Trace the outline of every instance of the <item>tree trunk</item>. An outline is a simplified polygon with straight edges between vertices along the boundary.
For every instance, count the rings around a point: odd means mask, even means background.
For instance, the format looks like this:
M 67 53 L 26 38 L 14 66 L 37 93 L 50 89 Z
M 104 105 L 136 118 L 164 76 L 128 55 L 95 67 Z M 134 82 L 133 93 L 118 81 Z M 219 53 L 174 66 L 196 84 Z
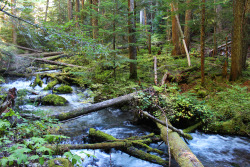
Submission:
M 249 16 L 250 10 L 250 6 L 249 1 L 246 1 L 244 12 L 245 13 L 245 17 L 243 25 L 243 48 L 242 65 L 242 70 L 246 70 L 247 69 L 247 65 L 246 61 L 248 52 L 248 48 L 250 43 L 249 33 L 250 35 L 250 14 Z
M 92 112 L 100 110 L 105 108 L 110 107 L 114 105 L 118 105 L 129 101 L 133 99 L 135 94 L 137 93 L 133 93 L 126 95 L 122 96 L 112 99 L 108 100 L 98 103 L 93 104 L 90 106 L 86 106 L 75 109 L 72 110 L 66 113 L 62 113 L 57 115 L 52 115 L 50 116 L 60 120 L 65 120 L 76 117 L 82 115 Z
M 80 13 L 79 8 L 79 2 L 80 4 L 79 0 L 76 0 L 76 5 L 75 3 L 76 7 L 75 5 L 76 9 L 75 8 L 76 12 L 75 17 L 76 21 L 76 27 L 80 28 L 79 27 L 79 11 Z
M 49 0 L 47 0 L 45 13 L 45 17 L 44 21 L 46 22 L 47 20 L 48 8 L 49 4 Z
M 12 24 L 12 40 L 13 44 L 17 44 L 17 37 L 16 26 L 14 25 L 14 21 Z M 15 10 L 16 6 L 16 0 L 11 0 L 12 6 L 11 7 L 11 11 L 12 15 L 15 15 L 16 13 L 16 8 Z
M 81 0 L 81 20 L 82 24 L 84 21 L 84 13 L 83 15 L 84 11 L 84 1 L 86 0 Z
M 202 14 L 201 19 L 201 85 L 204 85 L 205 83 L 204 65 L 205 55 L 204 56 L 205 48 L 205 24 L 204 26 L 205 22 L 205 0 L 202 0 L 202 12 L 201 16 Z
M 70 0 L 68 0 L 68 19 L 70 22 L 73 18 L 72 9 L 72 1 Z
M 180 39 L 180 33 L 177 21 L 176 15 L 179 16 L 176 13 L 176 12 L 175 8 L 176 8 L 177 9 L 176 7 L 177 5 L 173 3 L 171 3 L 172 20 L 172 40 L 174 47 L 174 49 L 172 51 L 172 55 L 180 55 L 184 53 L 185 55 L 185 51 L 182 46 Z M 174 5 L 175 7 L 174 9 Z
M 135 44 L 136 44 L 136 40 L 135 31 L 136 33 L 135 26 L 135 25 L 134 6 L 134 0 L 128 0 L 128 9 L 129 7 L 128 16 L 128 31 L 129 35 L 128 39 L 129 47 L 129 58 L 134 61 L 133 62 L 130 62 L 130 79 L 137 79 L 137 62 L 135 62 L 136 61 L 137 59 L 137 52 Z
M 214 23 L 214 28 L 213 39 L 214 47 L 213 52 L 213 56 L 217 55 L 218 50 L 217 47 L 217 22 L 218 18 L 217 13 L 216 0 L 214 0 L 214 10 L 215 14 Z
M 188 9 L 185 11 L 185 21 L 184 34 L 186 45 L 189 52 L 190 42 L 190 29 L 189 22 L 191 21 L 192 15 L 192 11 L 190 5 L 190 3 L 193 1 L 191 0 L 187 0 L 186 3 Z
M 95 10 L 95 13 L 92 13 L 92 18 L 93 16 L 92 20 L 93 34 L 93 39 L 97 39 L 98 37 L 98 0 L 92 0 L 93 9 Z
M 242 74 L 242 70 L 243 46 L 244 46 L 243 41 L 244 37 L 243 36 L 243 26 L 245 14 L 245 8 L 246 0 L 234 0 L 233 11 L 234 14 L 233 29 L 232 46 L 231 65 L 230 80 L 233 81 L 237 80 L 241 75 Z
M 171 152 L 176 161 L 180 166 L 181 167 L 203 167 L 202 163 L 198 160 L 198 159 L 192 152 L 186 144 L 180 137 L 178 134 L 179 133 L 174 132 L 166 127 L 162 125 L 159 123 L 157 123 L 157 125 L 161 132 L 161 137 L 166 144 L 169 143 L 170 148 Z M 171 125 L 169 122 L 167 123 L 170 125 Z M 168 139 L 167 137 L 168 135 Z

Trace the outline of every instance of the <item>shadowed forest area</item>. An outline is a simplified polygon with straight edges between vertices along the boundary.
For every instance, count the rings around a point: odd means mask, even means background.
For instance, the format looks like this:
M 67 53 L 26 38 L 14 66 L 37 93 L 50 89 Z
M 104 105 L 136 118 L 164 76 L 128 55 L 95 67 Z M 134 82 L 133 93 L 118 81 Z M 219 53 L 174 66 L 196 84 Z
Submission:
M 41 166 L 78 166 L 143 167 L 170 166 L 174 167 L 211 166 L 221 166 L 234 167 L 250 165 L 249 156 L 250 85 L 249 48 L 250 16 L 250 0 L 81 0 L 0 0 L 0 166 L 26 166 L 30 167 Z

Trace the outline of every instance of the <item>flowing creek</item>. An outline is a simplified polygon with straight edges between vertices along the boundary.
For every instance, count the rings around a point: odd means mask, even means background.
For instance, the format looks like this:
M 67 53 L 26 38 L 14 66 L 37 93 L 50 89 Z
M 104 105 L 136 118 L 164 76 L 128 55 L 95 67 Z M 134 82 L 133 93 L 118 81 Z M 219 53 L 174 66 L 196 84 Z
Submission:
M 238 167 L 236 166 L 245 167 L 250 166 L 250 139 L 246 137 L 232 136 L 213 134 L 207 134 L 196 132 L 191 134 L 194 139 L 189 142 L 189 147 L 198 158 L 202 162 L 204 166 L 208 167 L 212 166 L 217 167 Z M 139 136 L 148 134 L 153 131 L 148 127 L 140 125 L 134 125 L 129 122 L 134 118 L 130 112 L 114 108 L 108 108 L 99 111 L 90 113 L 65 122 L 61 124 L 64 134 L 70 136 L 70 140 L 64 142 L 64 143 L 77 144 L 83 144 L 83 136 L 87 135 L 89 128 L 95 128 L 120 139 L 136 135 Z M 112 149 L 110 153 L 107 153 L 101 150 L 72 150 L 72 152 L 81 156 L 85 159 L 82 166 L 91 167 L 107 167 L 111 166 L 116 167 L 159 167 L 160 165 L 155 164 L 132 157 L 125 153 Z M 33 104 L 29 104 L 21 105 L 19 108 L 24 111 L 34 112 L 34 111 L 47 113 L 52 112 L 62 112 L 67 111 L 70 109 L 84 105 L 92 105 L 89 103 L 94 100 L 88 96 L 88 90 L 82 90 L 73 86 L 73 94 L 59 94 L 68 100 L 67 106 L 36 106 Z M 2 87 L 2 91 L 6 91 L 10 88 L 16 87 L 18 89 L 16 90 L 25 89 L 35 92 L 40 95 L 28 95 L 24 98 L 30 98 L 35 96 L 44 95 L 53 92 L 42 90 L 47 84 L 43 84 L 42 88 L 36 86 L 34 90 L 30 85 L 35 78 L 33 77 L 29 79 L 23 78 L 6 78 L 6 83 L 0 85 Z M 151 144 L 150 146 L 157 148 L 166 152 L 167 154 L 167 145 L 159 143 L 157 144 Z M 91 157 L 87 158 L 84 152 L 95 156 L 96 158 Z M 172 160 L 172 167 L 178 166 L 174 160 Z

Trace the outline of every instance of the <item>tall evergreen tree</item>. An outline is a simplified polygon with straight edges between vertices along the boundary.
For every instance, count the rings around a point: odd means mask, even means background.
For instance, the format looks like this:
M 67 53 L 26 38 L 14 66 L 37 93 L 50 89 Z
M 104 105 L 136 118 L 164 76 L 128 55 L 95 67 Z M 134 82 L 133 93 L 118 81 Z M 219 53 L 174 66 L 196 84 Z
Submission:
M 244 43 L 243 38 L 244 40 L 243 33 L 243 25 L 245 16 L 246 2 L 248 0 L 234 0 L 233 3 L 233 13 L 234 15 L 233 28 L 232 47 L 231 64 L 230 80 L 234 81 L 238 79 L 241 75 L 242 73 L 243 55 L 243 49 Z

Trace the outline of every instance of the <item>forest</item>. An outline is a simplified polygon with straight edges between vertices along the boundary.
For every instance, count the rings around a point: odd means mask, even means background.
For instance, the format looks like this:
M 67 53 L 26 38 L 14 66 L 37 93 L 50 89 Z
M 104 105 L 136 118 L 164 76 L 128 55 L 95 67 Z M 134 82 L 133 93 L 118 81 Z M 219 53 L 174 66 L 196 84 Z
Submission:
M 250 49 L 250 0 L 66 0 L 0 0 L 0 166 L 37 167 L 75 166 L 92 167 L 157 167 L 161 166 L 178 167 L 194 167 L 210 166 L 241 167 L 250 166 L 250 138 L 250 109 L 250 69 L 249 65 Z

